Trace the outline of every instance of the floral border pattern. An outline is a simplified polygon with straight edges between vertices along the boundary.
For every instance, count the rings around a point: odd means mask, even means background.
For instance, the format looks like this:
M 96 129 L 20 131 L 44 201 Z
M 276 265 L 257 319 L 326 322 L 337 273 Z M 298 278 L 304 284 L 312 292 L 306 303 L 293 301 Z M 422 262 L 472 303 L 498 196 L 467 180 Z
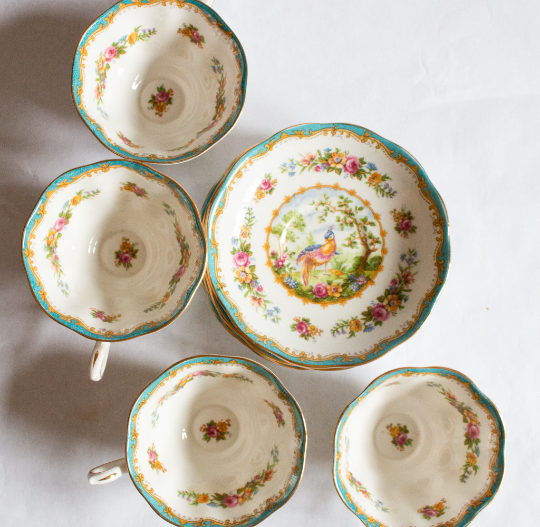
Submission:
M 239 373 L 234 373 L 228 374 L 216 371 L 206 370 L 197 370 L 197 371 L 190 373 L 185 376 L 170 390 L 157 401 L 156 406 L 152 414 L 152 424 L 154 428 L 159 418 L 159 410 L 168 399 L 173 396 L 186 386 L 186 384 L 198 377 L 212 377 L 231 378 L 247 382 L 254 383 L 251 379 Z
M 140 187 L 136 184 L 132 182 L 122 182 L 121 185 L 120 190 L 122 190 L 132 192 L 137 196 L 142 198 L 149 199 L 149 194 L 145 189 Z
M 165 213 L 173 218 L 173 223 L 175 230 L 176 239 L 180 250 L 180 257 L 177 270 L 170 279 L 168 289 L 163 298 L 150 306 L 144 310 L 145 313 L 164 308 L 168 301 L 174 293 L 178 284 L 188 268 L 191 256 L 189 245 L 186 240 L 186 236 L 182 234 L 182 230 L 175 211 L 171 206 L 164 202 L 163 203 Z
M 100 194 L 100 190 L 87 191 L 81 190 L 77 192 L 73 198 L 64 203 L 61 211 L 58 215 L 58 218 L 50 229 L 46 238 L 44 239 L 45 243 L 44 247 L 46 254 L 46 259 L 50 260 L 54 273 L 57 279 L 57 285 L 65 297 L 69 296 L 69 285 L 60 279 L 64 274 L 58 252 L 58 241 L 63 236 L 62 232 L 68 225 L 72 217 L 74 208 L 84 200 L 93 198 Z
M 162 472 L 164 473 L 168 471 L 159 460 L 154 443 L 152 443 L 152 446 L 148 448 L 147 452 L 149 456 L 148 461 L 152 469 L 158 472 Z
M 243 505 L 247 502 L 252 500 L 253 498 L 266 483 L 271 480 L 273 476 L 276 472 L 275 468 L 279 461 L 279 452 L 276 444 L 270 453 L 272 463 L 268 462 L 266 468 L 263 469 L 242 487 L 237 489 L 236 492 L 232 491 L 225 493 L 215 493 L 211 495 L 208 493 L 197 493 L 191 490 L 185 491 L 178 491 L 178 495 L 187 500 L 190 505 L 198 506 L 200 504 L 205 504 L 211 507 L 219 507 L 225 509 Z
M 117 319 L 121 317 L 121 314 L 115 315 L 106 315 L 104 311 L 100 310 L 98 310 L 95 308 L 90 308 L 90 315 L 94 318 L 101 320 L 103 322 L 107 323 L 111 323 L 117 321 Z
M 347 466 L 345 469 L 345 474 L 346 478 L 356 491 L 370 501 L 370 502 L 376 509 L 386 513 L 390 512 L 388 508 L 384 506 L 383 502 L 379 500 L 374 500 L 371 494 L 361 482 L 357 480 L 349 470 Z
M 103 104 L 103 96 L 106 86 L 107 73 L 117 58 L 126 53 L 128 48 L 140 41 L 148 41 L 150 37 L 156 34 L 156 28 L 140 30 L 142 26 L 138 26 L 128 35 L 124 35 L 116 42 L 114 42 L 103 51 L 95 62 L 96 66 L 96 85 L 94 95 L 98 106 Z
M 130 140 L 120 131 L 117 132 L 117 137 L 121 139 L 125 145 L 130 147 L 133 148 L 145 148 L 142 146 L 136 145 Z M 101 110 L 101 107 L 98 108 Z
M 439 383 L 428 382 L 427 385 L 439 389 L 439 393 L 442 394 L 450 405 L 457 409 L 462 416 L 463 423 L 467 424 L 464 434 L 465 439 L 464 443 L 467 447 L 466 462 L 461 468 L 462 472 L 460 476 L 460 481 L 464 484 L 472 474 L 476 475 L 479 468 L 477 462 L 480 455 L 480 423 L 478 419 L 478 415 L 474 413 L 471 407 L 462 402 L 457 401 L 457 397 Z

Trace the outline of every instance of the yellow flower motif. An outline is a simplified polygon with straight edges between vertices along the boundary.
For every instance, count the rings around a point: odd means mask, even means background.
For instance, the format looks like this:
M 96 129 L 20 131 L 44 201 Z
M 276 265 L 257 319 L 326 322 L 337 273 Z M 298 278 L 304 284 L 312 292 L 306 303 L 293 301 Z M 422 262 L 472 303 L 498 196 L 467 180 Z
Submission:
M 477 424 L 478 420 L 476 416 L 470 411 L 465 409 L 464 414 L 472 424 Z
M 249 500 L 252 494 L 252 490 L 249 486 L 238 498 L 240 503 L 243 503 Z
M 131 243 L 130 243 L 126 240 L 121 244 L 120 249 L 123 252 L 127 252 L 131 250 Z
M 251 274 L 248 272 L 250 271 L 243 266 L 237 269 L 236 274 L 240 283 L 243 283 L 248 284 L 251 282 L 252 278 Z
M 228 426 L 226 422 L 224 421 L 220 421 L 216 426 L 217 430 L 222 433 L 227 431 L 228 430 Z
M 371 186 L 374 186 L 382 181 L 382 177 L 378 172 L 374 172 L 369 176 L 368 181 Z
M 398 309 L 402 302 L 398 297 L 397 295 L 389 295 L 385 300 L 384 302 L 386 309 L 392 312 L 392 311 L 396 311 Z
M 444 502 L 442 501 L 433 506 L 433 509 L 439 512 L 444 509 Z
M 97 62 L 97 68 L 99 72 L 103 72 L 105 68 L 105 64 L 106 64 L 105 60 L 100 56 Z
M 170 291 L 169 293 L 168 291 L 164 296 L 162 300 L 162 303 L 166 303 L 169 299 L 171 295 Z
M 250 233 L 250 229 L 244 225 L 242 225 L 240 229 L 240 237 L 247 239 L 249 237 Z
M 342 169 L 344 165 L 346 160 L 346 156 L 342 153 L 334 152 L 331 156 L 328 162 L 330 166 L 336 169 Z
M 400 433 L 399 427 L 397 425 L 390 428 L 389 431 L 392 437 L 397 437 Z
M 166 106 L 165 103 L 160 102 L 156 104 L 155 109 L 157 113 L 162 113 L 166 110 Z
M 209 495 L 207 494 L 199 494 L 196 499 L 196 502 L 203 504 L 207 503 L 209 500 Z
M 265 197 L 265 192 L 261 189 L 259 187 L 255 193 L 255 199 L 258 201 Z
M 82 198 L 80 195 L 75 195 L 71 200 L 71 205 L 75 206 L 76 205 L 81 202 Z
M 473 466 L 476 465 L 477 461 L 477 457 L 474 453 L 470 452 L 468 452 L 467 455 L 467 462 L 471 465 Z
M 328 295 L 336 298 L 341 296 L 342 288 L 342 287 L 337 284 L 332 284 L 328 286 Z
M 310 335 L 316 335 L 318 332 L 318 330 L 316 326 L 314 325 L 310 325 L 308 329 Z
M 349 326 L 350 331 L 354 332 L 354 333 L 362 331 L 362 326 L 359 319 L 354 319 L 350 321 Z
M 128 36 L 128 40 L 127 38 L 129 44 L 132 45 L 136 42 L 138 37 L 138 33 L 137 32 L 133 32 Z
M 47 239 L 47 243 L 49 246 L 53 246 L 56 240 L 57 236 L 57 232 L 55 229 L 51 229 L 48 234 Z

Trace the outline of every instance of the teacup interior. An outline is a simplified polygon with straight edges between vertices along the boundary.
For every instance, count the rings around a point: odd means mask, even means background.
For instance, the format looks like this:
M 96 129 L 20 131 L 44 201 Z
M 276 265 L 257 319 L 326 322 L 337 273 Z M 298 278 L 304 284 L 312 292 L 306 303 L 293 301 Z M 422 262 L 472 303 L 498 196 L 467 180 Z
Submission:
M 94 173 L 84 175 L 71 184 L 56 190 L 47 201 L 45 214 L 35 230 L 35 272 L 40 278 L 51 306 L 60 314 L 77 319 L 84 327 L 104 336 L 127 335 L 145 324 L 151 325 L 167 319 L 186 302 L 194 286 L 198 283 L 204 264 L 204 242 L 188 199 L 172 188 L 168 183 L 142 168 L 131 168 L 121 165 L 113 165 Z
M 196 364 L 182 368 L 160 384 L 143 403 L 132 418 L 136 439 L 134 450 L 128 449 L 128 461 L 134 480 L 141 482 L 151 497 L 161 500 L 171 508 L 175 518 L 206 518 L 218 521 L 236 521 L 240 516 L 251 517 L 260 513 L 271 503 L 277 503 L 297 481 L 298 463 L 301 457 L 299 428 L 292 405 L 274 385 L 247 365 L 213 362 Z
M 340 444 L 344 454 L 340 470 L 340 478 L 359 508 L 388 526 L 415 525 L 438 525 L 441 521 L 462 516 L 473 500 L 481 498 L 488 489 L 493 478 L 493 467 L 498 449 L 495 426 L 491 414 L 472 397 L 472 393 L 460 380 L 434 375 L 393 377 L 370 392 L 353 409 L 343 429 Z
M 197 151 L 212 141 L 235 112 L 240 103 L 242 74 L 245 68 L 239 49 L 231 34 L 227 34 L 203 9 L 189 3 L 180 5 L 172 4 L 150 3 L 150 5 L 131 5 L 120 8 L 105 28 L 87 32 L 89 37 L 85 44 L 87 55 L 81 58 L 83 85 L 81 97 L 83 111 L 98 124 L 107 140 L 127 153 L 141 157 L 150 156 L 166 160 Z

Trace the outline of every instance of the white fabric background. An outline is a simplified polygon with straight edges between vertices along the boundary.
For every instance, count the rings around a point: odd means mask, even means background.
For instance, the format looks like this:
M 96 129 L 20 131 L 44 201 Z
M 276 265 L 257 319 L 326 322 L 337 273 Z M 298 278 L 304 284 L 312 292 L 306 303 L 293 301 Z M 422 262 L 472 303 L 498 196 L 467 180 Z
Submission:
M 247 101 L 235 130 L 209 152 L 190 162 L 158 169 L 182 183 L 200 207 L 209 189 L 237 154 L 285 127 L 306 122 L 348 122 L 367 127 L 407 149 L 420 161 L 447 205 L 451 228 L 452 262 L 448 281 L 430 318 L 415 336 L 376 362 L 344 372 L 297 372 L 265 362 L 293 393 L 305 413 L 309 437 L 305 476 L 292 500 L 267 520 L 264 526 L 357 526 L 360 521 L 342 505 L 331 480 L 334 425 L 344 407 L 376 376 L 395 367 L 441 365 L 463 371 L 495 402 L 505 422 L 507 435 L 506 472 L 498 496 L 474 521 L 474 526 L 537 525 L 540 512 L 538 473 L 539 410 L 539 280 L 533 273 L 538 266 L 539 196 L 540 3 L 532 1 L 411 0 L 407 1 L 217 0 L 214 7 L 235 32 L 245 48 L 249 66 Z M 84 29 L 109 6 L 110 0 L 1 0 L 0 5 L 1 343 L 0 384 L 0 523 L 5 526 L 165 525 L 141 497 L 127 476 L 107 486 L 89 487 L 85 475 L 90 468 L 123 455 L 128 410 L 143 386 L 176 361 L 200 353 L 233 354 L 254 358 L 251 352 L 226 333 L 215 319 L 202 287 L 189 308 L 174 324 L 155 334 L 113 345 L 104 381 L 92 384 L 87 375 L 91 342 L 48 319 L 31 296 L 20 257 L 20 238 L 25 221 L 44 188 L 60 174 L 72 168 L 113 157 L 80 121 L 70 96 L 72 56 Z

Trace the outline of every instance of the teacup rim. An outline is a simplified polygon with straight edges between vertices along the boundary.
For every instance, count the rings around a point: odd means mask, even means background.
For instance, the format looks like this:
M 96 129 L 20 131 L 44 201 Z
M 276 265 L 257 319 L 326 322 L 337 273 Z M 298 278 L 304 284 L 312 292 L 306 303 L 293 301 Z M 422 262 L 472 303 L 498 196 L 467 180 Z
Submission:
M 235 33 L 213 8 L 197 0 L 167 0 L 170 5 L 180 7 L 185 4 L 191 4 L 205 12 L 210 18 L 215 20 L 225 33 L 229 35 L 239 50 L 239 62 L 242 72 L 242 77 L 240 85 L 240 96 L 237 108 L 221 128 L 219 132 L 211 141 L 193 151 L 171 158 L 161 159 L 153 154 L 149 156 L 138 156 L 110 143 L 99 124 L 89 118 L 83 108 L 80 93 L 82 93 L 82 79 L 79 74 L 82 47 L 97 29 L 104 29 L 113 19 L 115 14 L 122 8 L 133 6 L 142 7 L 154 4 L 165 4 L 164 0 L 120 0 L 106 10 L 89 24 L 79 41 L 75 50 L 72 63 L 71 90 L 72 99 L 78 114 L 82 121 L 100 143 L 113 153 L 127 160 L 143 163 L 166 165 L 176 164 L 191 160 L 205 153 L 231 132 L 236 125 L 244 107 L 246 97 L 248 70 L 248 65 L 245 53 L 241 43 Z
M 204 518 L 202 522 L 209 527 L 240 526 L 253 527 L 265 519 L 288 502 L 296 491 L 302 479 L 305 469 L 308 435 L 305 419 L 301 408 L 295 398 L 279 379 L 275 373 L 265 366 L 255 360 L 239 356 L 227 355 L 199 354 L 187 358 L 177 362 L 170 366 L 142 389 L 130 409 L 127 424 L 127 435 L 124 453 L 129 476 L 136 488 L 148 504 L 160 518 L 174 525 L 181 525 L 185 527 L 193 527 L 200 524 L 201 520 L 185 521 L 181 520 L 176 522 L 166 517 L 166 505 L 151 496 L 145 495 L 146 491 L 140 487 L 137 478 L 133 475 L 132 458 L 129 454 L 134 452 L 136 442 L 132 433 L 133 415 L 136 408 L 141 400 L 152 391 L 156 389 L 162 381 L 167 379 L 171 371 L 187 364 L 194 363 L 212 364 L 217 361 L 228 363 L 248 363 L 274 384 L 287 398 L 293 409 L 297 423 L 295 434 L 301 433 L 300 455 L 295 468 L 296 481 L 292 488 L 288 487 L 284 495 L 278 502 L 248 520 L 237 523 L 225 523 Z M 155 502 L 155 506 L 151 500 Z
M 415 157 L 398 144 L 364 127 L 350 123 L 336 122 L 332 123 L 304 123 L 286 127 L 243 151 L 228 166 L 221 177 L 210 190 L 203 204 L 201 211 L 205 233 L 209 242 L 207 276 L 224 308 L 232 315 L 236 309 L 224 295 L 214 287 L 216 280 L 215 271 L 211 264 L 215 262 L 218 250 L 210 242 L 213 235 L 213 219 L 219 206 L 223 201 L 223 194 L 239 169 L 250 159 L 268 153 L 280 140 L 296 136 L 307 137 L 326 129 L 333 133 L 340 131 L 351 132 L 359 136 L 370 137 L 381 143 L 392 158 L 408 165 L 425 184 L 426 191 L 420 189 L 423 195 L 428 193 L 442 220 L 442 242 L 434 260 L 440 264 L 437 274 L 437 281 L 428 298 L 424 299 L 423 306 L 417 320 L 403 333 L 396 337 L 392 336 L 361 357 L 353 357 L 344 362 L 339 357 L 323 360 L 312 360 L 307 357 L 297 358 L 286 354 L 268 338 L 261 339 L 255 338 L 260 345 L 270 354 L 278 356 L 284 360 L 310 369 L 323 371 L 329 367 L 336 369 L 347 369 L 369 363 L 381 357 L 413 336 L 427 320 L 439 298 L 447 279 L 451 262 L 450 227 L 446 205 L 423 167 Z M 246 325 L 243 320 L 238 320 L 237 330 L 251 340 L 255 339 L 245 331 Z
M 170 324 L 184 312 L 191 302 L 205 275 L 208 255 L 206 239 L 198 208 L 188 192 L 177 182 L 168 176 L 145 164 L 137 161 L 126 159 L 109 159 L 90 164 L 79 166 L 66 171 L 53 180 L 43 191 L 31 211 L 23 229 L 21 244 L 21 256 L 32 295 L 40 307 L 52 320 L 86 338 L 93 341 L 114 342 L 129 340 L 161 330 Z M 117 165 L 141 169 L 152 172 L 160 179 L 165 180 L 171 189 L 176 189 L 186 200 L 186 204 L 193 217 L 202 250 L 202 264 L 197 277 L 188 290 L 186 302 L 159 325 L 144 329 L 145 324 L 141 327 L 124 335 L 116 335 L 109 337 L 99 333 L 93 333 L 80 324 L 74 317 L 61 315 L 47 302 L 46 295 L 42 295 L 43 285 L 36 278 L 28 261 L 28 237 L 38 217 L 41 206 L 47 201 L 49 192 L 56 191 L 66 179 L 72 175 L 93 170 L 98 170 L 105 165 Z
M 392 369 L 376 377 L 348 404 L 340 415 L 335 428 L 333 449 L 334 455 L 332 474 L 334 484 L 336 491 L 343 502 L 352 513 L 367 527 L 383 527 L 381 523 L 368 515 L 348 497 L 348 493 L 339 477 L 338 468 L 341 452 L 339 448 L 339 440 L 343 428 L 352 409 L 373 390 L 383 382 L 396 376 L 409 373 L 433 373 L 446 377 L 452 376 L 456 380 L 467 386 L 474 395 L 475 401 L 488 411 L 495 421 L 499 438 L 499 447 L 497 455 L 492 467 L 494 477 L 492 483 L 479 500 L 471 500 L 470 506 L 463 513 L 454 527 L 465 527 L 470 524 L 480 511 L 484 509 L 493 499 L 501 486 L 505 467 L 505 430 L 502 418 L 495 404 L 477 386 L 468 376 L 454 369 L 441 366 L 415 367 L 410 366 Z

